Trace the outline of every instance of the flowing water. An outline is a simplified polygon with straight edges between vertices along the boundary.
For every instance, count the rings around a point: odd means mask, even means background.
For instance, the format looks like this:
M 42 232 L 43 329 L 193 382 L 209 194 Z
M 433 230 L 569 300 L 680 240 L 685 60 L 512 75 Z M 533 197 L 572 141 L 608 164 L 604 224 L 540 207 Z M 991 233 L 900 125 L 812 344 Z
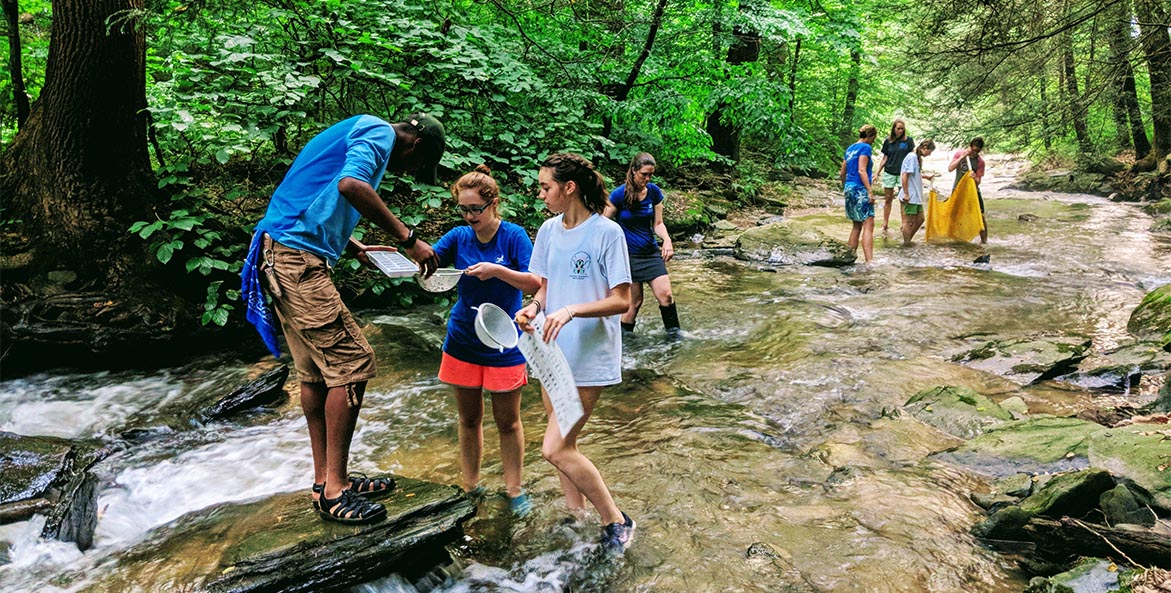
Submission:
M 626 382 L 605 392 L 581 446 L 600 468 L 620 507 L 639 522 L 634 544 L 621 560 L 602 560 L 596 552 L 597 516 L 566 511 L 556 477 L 538 453 L 544 418 L 538 395 L 529 387 L 522 406 L 527 439 L 525 482 L 536 508 L 527 519 L 511 521 L 502 500 L 490 496 L 454 551 L 457 563 L 425 586 L 441 591 L 1017 592 L 1028 582 L 1012 563 L 979 545 L 967 531 L 983 514 L 967 497 L 983 479 L 930 460 L 928 454 L 957 442 L 896 410 L 919 389 L 941 384 L 965 384 L 997 400 L 1019 394 L 1034 412 L 1073 413 L 1099 395 L 1060 382 L 1028 387 L 948 361 L 990 337 L 1077 334 L 1091 337 L 1097 351 L 1125 343 L 1128 314 L 1147 290 L 1171 281 L 1171 242 L 1146 233 L 1151 220 L 1135 207 L 1088 196 L 1015 192 L 991 176 L 985 183 L 991 244 L 902 246 L 896 230 L 876 238 L 876 265 L 866 268 L 771 267 L 695 252 L 672 262 L 672 278 L 685 332 L 679 341 L 666 340 L 652 300 L 644 308 L 636 334 L 625 343 Z M 308 488 L 312 469 L 300 409 L 292 402 L 272 414 L 195 428 L 188 433 L 123 450 L 98 465 L 102 483 L 94 548 L 82 555 L 72 544 L 38 541 L 41 519 L 0 527 L 0 592 L 80 590 L 111 572 L 112 561 L 152 530 L 186 513 L 216 503 Z M 393 337 L 402 318 L 365 314 L 369 335 L 378 352 L 382 372 L 370 385 L 352 452 L 355 470 L 389 471 L 445 483 L 459 482 L 454 405 L 449 390 L 435 380 L 439 355 Z M 228 390 L 263 369 L 243 363 L 147 373 L 43 374 L 0 382 L 0 430 L 35 435 L 102 438 L 132 416 L 207 389 Z M 800 214 L 843 241 L 850 227 L 836 206 Z M 490 487 L 503 488 L 495 432 L 489 419 L 485 428 L 485 479 Z M 416 592 L 416 586 L 394 577 L 354 588 L 365 593 Z M 438 339 L 443 329 L 420 313 L 407 321 Z M 1011 170 L 1012 162 L 992 163 L 989 171 Z M 971 263 L 981 254 L 990 254 L 990 264 Z

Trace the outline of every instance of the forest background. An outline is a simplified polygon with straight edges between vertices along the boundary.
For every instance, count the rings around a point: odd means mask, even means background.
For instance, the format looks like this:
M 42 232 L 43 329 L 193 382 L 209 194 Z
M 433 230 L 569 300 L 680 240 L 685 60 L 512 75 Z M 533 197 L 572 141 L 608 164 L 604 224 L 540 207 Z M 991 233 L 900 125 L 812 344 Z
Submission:
M 441 184 L 485 162 L 503 186 L 505 217 L 533 230 L 546 215 L 534 189 L 538 164 L 551 151 L 577 151 L 594 160 L 617 186 L 633 153 L 652 152 L 668 189 L 720 182 L 732 197 L 749 203 L 764 184 L 781 174 L 832 175 L 861 123 L 873 123 L 884 136 L 895 117 L 906 119 L 911 136 L 957 146 L 980 134 L 993 152 L 1023 153 L 1036 162 L 1075 166 L 1103 155 L 1119 156 L 1136 170 L 1155 169 L 1171 149 L 1171 3 L 1167 0 L 1009 0 L 892 2 L 887 0 L 346 0 L 1 0 L 7 22 L 0 90 L 0 293 L 9 345 L 13 327 L 40 328 L 17 338 L 108 347 L 141 342 L 141 327 L 162 342 L 221 326 L 242 327 L 238 274 L 251 230 L 296 152 L 318 131 L 353 114 L 369 113 L 393 122 L 413 111 L 428 111 L 444 121 L 448 139 Z M 389 174 L 380 191 L 396 215 L 429 238 L 459 223 L 447 190 Z M 357 271 L 357 261 L 342 260 L 335 280 L 350 295 L 381 295 L 397 281 Z M 405 305 L 423 294 L 404 285 L 385 301 Z M 379 243 L 377 230 L 362 225 L 357 233 Z

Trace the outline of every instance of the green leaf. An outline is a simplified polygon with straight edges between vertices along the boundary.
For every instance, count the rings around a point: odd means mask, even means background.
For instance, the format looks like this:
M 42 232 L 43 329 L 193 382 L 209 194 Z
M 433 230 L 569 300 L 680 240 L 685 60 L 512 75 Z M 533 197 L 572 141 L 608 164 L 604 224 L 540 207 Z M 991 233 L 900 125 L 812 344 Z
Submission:
M 217 161 L 221 164 L 225 164 L 229 161 L 230 157 L 228 153 L 225 149 L 221 149 L 216 152 L 215 157 Z

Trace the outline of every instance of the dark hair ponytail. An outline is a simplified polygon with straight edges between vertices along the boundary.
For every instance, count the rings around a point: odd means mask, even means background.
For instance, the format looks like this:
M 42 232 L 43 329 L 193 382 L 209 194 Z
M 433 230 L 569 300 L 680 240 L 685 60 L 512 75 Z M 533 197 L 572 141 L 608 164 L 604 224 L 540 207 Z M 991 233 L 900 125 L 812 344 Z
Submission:
M 643 167 L 648 165 L 653 166 L 658 166 L 653 156 L 645 152 L 640 152 L 635 155 L 630 162 L 625 177 L 625 188 L 623 198 L 624 208 L 631 209 L 634 205 L 637 195 L 630 191 L 634 181 L 634 174 Z
M 562 184 L 573 181 L 579 188 L 583 203 L 589 212 L 600 213 L 604 211 L 607 201 L 604 178 L 596 170 L 590 161 L 579 155 L 571 153 L 557 153 L 547 157 L 540 167 L 551 169 L 555 182 Z

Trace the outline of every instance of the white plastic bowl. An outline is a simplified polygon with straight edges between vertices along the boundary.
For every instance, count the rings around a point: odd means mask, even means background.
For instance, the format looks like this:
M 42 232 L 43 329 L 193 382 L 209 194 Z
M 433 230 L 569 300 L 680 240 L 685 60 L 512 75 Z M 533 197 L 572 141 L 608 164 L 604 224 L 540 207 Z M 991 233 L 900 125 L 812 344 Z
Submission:
M 429 292 L 444 292 L 452 289 L 456 287 L 464 272 L 463 270 L 447 268 L 437 269 L 430 277 L 424 278 L 421 273 L 415 275 L 416 281 L 423 289 Z
M 485 303 L 477 307 L 471 307 L 477 311 L 475 322 L 475 330 L 477 337 L 487 346 L 501 351 L 518 346 L 519 337 L 516 326 L 511 316 L 503 309 L 493 303 Z

